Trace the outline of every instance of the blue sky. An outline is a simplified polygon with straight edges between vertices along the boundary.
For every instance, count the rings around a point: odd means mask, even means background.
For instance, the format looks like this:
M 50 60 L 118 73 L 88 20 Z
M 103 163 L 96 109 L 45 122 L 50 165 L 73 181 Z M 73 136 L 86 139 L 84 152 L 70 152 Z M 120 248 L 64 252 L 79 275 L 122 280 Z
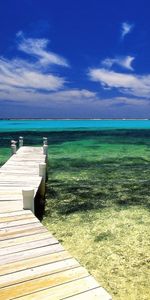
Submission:
M 150 118 L 150 20 L 149 16 L 150 6 L 150 0 L 62 0 L 6 0 L 0 2 L 0 118 L 30 118 L 35 117 L 44 118 Z

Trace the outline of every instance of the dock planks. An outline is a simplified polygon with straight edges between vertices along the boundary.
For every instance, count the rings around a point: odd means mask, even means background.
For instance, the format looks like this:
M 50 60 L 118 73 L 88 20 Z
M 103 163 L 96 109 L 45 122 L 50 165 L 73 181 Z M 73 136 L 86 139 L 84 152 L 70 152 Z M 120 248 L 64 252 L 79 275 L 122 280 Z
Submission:
M 41 177 L 39 177 L 39 163 L 45 162 L 45 157 L 40 147 L 21 147 L 8 161 L 0 170 L 0 300 L 13 299 L 27 300 L 34 299 L 45 300 L 50 299 L 54 300 L 67 299 L 77 300 L 88 299 L 110 300 L 111 296 L 107 293 L 87 271 L 85 268 L 81 267 L 77 260 L 73 258 L 39 221 L 30 210 L 23 210 L 22 189 L 25 187 L 33 187 L 36 195 L 41 182 Z

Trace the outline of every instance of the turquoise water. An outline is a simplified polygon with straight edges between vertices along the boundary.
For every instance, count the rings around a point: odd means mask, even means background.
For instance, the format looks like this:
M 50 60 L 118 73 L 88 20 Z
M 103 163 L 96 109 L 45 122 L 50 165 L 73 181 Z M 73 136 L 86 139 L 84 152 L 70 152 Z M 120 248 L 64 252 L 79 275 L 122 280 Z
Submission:
M 0 131 L 2 132 L 19 131 L 26 131 L 30 130 L 41 131 L 48 131 L 73 130 L 79 130 L 77 129 L 86 130 L 117 129 L 150 129 L 150 120 L 0 120 Z
M 144 299 L 149 288 L 148 275 L 148 264 L 146 265 L 148 258 L 148 214 L 150 207 L 150 120 L 0 120 L 0 165 L 3 165 L 6 160 L 11 156 L 10 143 L 11 139 L 18 140 L 19 135 L 24 136 L 24 145 L 31 146 L 43 145 L 43 136 L 47 136 L 49 146 L 48 151 L 49 155 L 48 174 L 45 214 L 45 224 L 48 224 L 50 231 L 57 234 L 58 238 L 67 244 L 71 239 L 73 247 L 76 239 L 74 227 L 81 228 L 78 244 L 82 238 L 82 227 L 85 226 L 86 237 L 90 242 L 91 247 L 90 254 L 97 249 L 96 256 L 90 256 L 91 260 L 87 258 L 87 253 L 81 252 L 85 247 L 79 247 L 76 256 L 79 259 L 78 253 L 81 253 L 81 258 L 85 257 L 91 272 L 95 272 L 95 263 L 93 271 L 91 261 L 97 262 L 97 257 L 100 258 L 103 251 L 107 263 L 107 257 L 110 257 L 110 267 L 107 272 L 115 276 L 115 282 L 119 282 L 121 277 L 121 283 L 118 283 L 122 294 L 123 288 L 129 290 L 129 283 L 131 282 L 130 288 L 136 287 L 136 292 L 139 288 L 140 299 Z M 103 266 L 103 270 L 96 269 L 97 274 L 101 279 L 101 274 L 105 274 L 105 265 L 103 259 L 96 264 Z M 112 272 L 118 260 L 122 262 L 121 268 L 117 269 L 116 273 Z M 123 256 L 122 252 L 129 247 L 132 259 L 128 259 L 130 255 Z M 113 226 L 111 227 L 109 222 L 104 227 L 100 225 L 108 219 L 112 220 Z M 139 267 L 143 276 L 140 278 L 141 284 L 139 284 L 139 277 L 133 275 L 139 272 Z M 38 211 L 36 211 L 37 216 L 41 217 L 42 204 L 40 210 L 38 202 Z M 115 262 L 111 257 L 110 253 L 117 253 Z M 135 233 L 131 235 L 133 228 Z M 120 249 L 120 245 L 126 246 Z M 133 262 L 135 266 L 133 269 Z

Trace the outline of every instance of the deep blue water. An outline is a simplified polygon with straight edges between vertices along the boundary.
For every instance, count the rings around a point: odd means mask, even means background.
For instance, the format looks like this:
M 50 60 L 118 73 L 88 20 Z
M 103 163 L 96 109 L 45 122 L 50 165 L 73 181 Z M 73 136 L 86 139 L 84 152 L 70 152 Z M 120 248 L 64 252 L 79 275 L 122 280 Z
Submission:
M 21 131 L 35 130 L 36 131 L 51 131 L 72 130 L 91 130 L 112 129 L 150 129 L 150 120 L 0 120 L 0 132 Z

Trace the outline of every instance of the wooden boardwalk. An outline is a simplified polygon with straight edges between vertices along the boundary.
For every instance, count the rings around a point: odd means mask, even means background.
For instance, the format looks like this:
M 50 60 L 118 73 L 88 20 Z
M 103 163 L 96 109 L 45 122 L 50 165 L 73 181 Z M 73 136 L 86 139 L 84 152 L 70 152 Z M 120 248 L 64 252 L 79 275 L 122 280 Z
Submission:
M 78 300 L 87 299 L 111 300 L 111 296 L 107 293 L 87 271 L 85 268 L 81 267 L 77 260 L 72 257 L 39 221 L 31 211 L 23 209 L 23 204 L 22 189 L 26 187 L 30 187 L 34 188 L 34 197 L 39 187 L 42 179 L 39 175 L 39 163 L 44 163 L 46 158 L 43 154 L 43 149 L 36 147 L 21 147 L 7 162 L 0 170 L 0 300 L 13 299 L 27 300 L 34 299 L 38 300 L 49 299 L 55 300 L 66 299 Z

